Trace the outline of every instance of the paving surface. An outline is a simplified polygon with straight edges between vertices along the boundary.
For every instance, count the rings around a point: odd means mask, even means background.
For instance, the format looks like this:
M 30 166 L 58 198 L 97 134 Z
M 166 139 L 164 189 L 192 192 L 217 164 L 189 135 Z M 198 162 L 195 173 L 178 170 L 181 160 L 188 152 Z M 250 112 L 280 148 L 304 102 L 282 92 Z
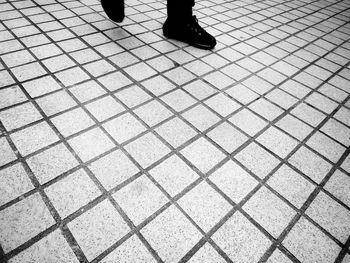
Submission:
M 128 18 L 120 26 L 106 19 L 98 0 L 0 0 L 0 261 L 13 263 L 124 262 L 260 262 L 279 263 L 302 262 L 315 263 L 350 262 L 350 158 L 349 154 L 350 136 L 350 0 L 334 0 L 257 0 L 198 0 L 195 13 L 204 27 L 218 39 L 218 46 L 212 51 L 202 51 L 163 37 L 161 28 L 166 16 L 166 2 L 155 0 L 126 0 Z

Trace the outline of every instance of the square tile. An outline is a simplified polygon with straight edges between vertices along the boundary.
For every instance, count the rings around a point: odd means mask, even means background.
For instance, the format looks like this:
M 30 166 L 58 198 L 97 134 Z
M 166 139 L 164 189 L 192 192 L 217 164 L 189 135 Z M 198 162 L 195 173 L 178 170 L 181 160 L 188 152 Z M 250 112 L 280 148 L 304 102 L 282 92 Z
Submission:
M 231 88 L 227 89 L 225 92 L 238 101 L 243 104 L 247 104 L 253 101 L 259 97 L 259 95 L 251 90 L 245 86 L 241 84 L 237 84 Z
M 274 85 L 278 85 L 279 84 L 286 79 L 286 76 L 280 73 L 279 72 L 269 68 L 266 68 L 258 73 L 258 77 L 259 76 L 266 80 Z
M 22 51 L 18 51 L 2 55 L 2 59 L 7 66 L 9 68 L 17 66 L 31 62 L 35 61 L 35 58 L 26 50 L 20 50 Z
M 231 85 L 235 83 L 235 81 L 231 78 L 219 71 L 215 71 L 215 72 L 209 74 L 204 77 L 204 80 L 209 83 L 213 85 L 216 88 L 220 90 L 224 89 Z
M 122 183 L 133 176 L 139 172 L 139 170 L 122 151 L 118 150 L 105 156 L 90 164 L 89 168 L 104 187 L 108 190 L 110 190 L 115 187 Z
M 142 243 L 136 235 L 134 235 L 131 237 L 119 246 L 99 262 L 104 263 L 109 263 L 116 262 L 121 263 L 136 262 L 134 263 L 140 262 L 138 263 L 144 262 L 155 263 L 157 262 L 152 256 L 145 246 Z
M 279 157 L 284 158 L 298 145 L 298 142 L 289 136 L 274 127 L 270 127 L 261 135 L 256 140 L 274 153 L 278 155 Z
M 0 120 L 8 132 L 9 131 L 18 128 L 39 120 L 42 119 L 42 116 L 34 106 L 33 104 L 29 102 L 29 103 L 22 104 L 18 106 L 10 108 L 10 109 L 3 111 L 0 112 Z
M 50 76 L 44 76 L 46 77 L 42 77 L 23 83 L 23 86 L 30 96 L 33 98 L 52 92 L 57 90 L 62 89 L 62 86 L 54 79 Z
M 86 109 L 99 121 L 103 121 L 120 113 L 126 110 L 124 107 L 111 96 L 108 95 L 108 96 L 101 98 L 90 103 L 86 105 Z
M 192 128 L 183 121 L 177 117 L 166 122 L 155 129 L 156 132 L 161 136 L 170 144 L 175 148 L 179 147 L 181 145 L 192 138 L 193 137 L 197 134 Z
M 195 78 L 195 75 L 194 75 L 185 69 L 181 67 L 180 67 L 173 69 L 165 73 L 164 75 L 174 82 L 174 83 L 178 85 L 182 85 L 190 81 Z
M 332 113 L 338 106 L 338 103 L 337 103 L 318 93 L 315 93 L 315 92 L 306 98 L 305 102 L 311 105 L 325 113 L 328 114 Z
M 292 169 L 286 165 L 282 165 L 269 179 L 267 183 L 280 194 L 284 197 L 295 206 L 300 209 L 314 190 L 315 186 Z
M 253 142 L 236 155 L 234 158 L 244 165 L 247 168 L 256 175 L 262 179 L 266 177 L 271 171 L 273 169 L 279 164 L 279 160 L 265 150 L 257 144 Z
M 348 193 L 348 190 L 350 186 L 350 177 L 346 174 L 340 171 L 341 170 L 336 170 L 332 176 L 327 182 L 324 188 L 341 201 L 348 206 L 350 206 L 350 197 Z
M 100 203 L 77 218 L 67 224 L 80 247 L 89 261 L 91 261 L 108 248 L 119 240 L 131 230 L 129 228 L 117 211 L 111 204 L 109 201 L 105 200 Z
M 43 67 L 37 62 L 33 62 L 33 63 L 28 64 L 12 68 L 11 70 L 12 72 L 19 81 L 24 81 L 38 77 L 46 74 L 47 73 Z
M 232 206 L 212 188 L 205 182 L 202 182 L 185 195 L 180 199 L 179 198 L 178 203 L 193 220 L 206 232 L 207 232 L 213 227 L 231 210 Z
M 68 69 L 55 74 L 55 75 L 65 87 L 73 85 L 83 81 L 89 79 L 89 77 L 85 71 L 84 71 L 78 67 L 73 68 L 69 69 Z
M 199 178 L 197 174 L 183 161 L 176 155 L 173 155 L 167 159 L 157 166 L 150 170 L 150 175 L 169 193 L 172 197 L 178 194 L 197 179 Z
M 346 148 L 341 145 L 335 141 L 323 134 L 319 132 L 316 132 L 306 143 L 306 144 L 334 163 L 336 163 L 340 158 L 346 149 Z
M 292 261 L 284 254 L 279 250 L 277 248 L 268 259 L 266 262 L 267 263 L 292 263 Z
M 176 111 L 178 112 L 182 111 L 187 108 L 191 106 L 196 103 L 196 100 L 182 90 L 180 89 L 178 89 L 161 97 L 162 100 L 172 108 Z
M 111 72 L 117 69 L 105 60 L 100 60 L 98 61 L 91 62 L 85 65 L 84 64 L 84 69 L 88 71 L 92 76 L 97 77 Z
M 143 62 L 141 62 L 137 64 L 126 68 L 124 69 L 126 73 L 127 73 L 133 78 L 137 81 L 141 81 L 142 80 L 150 77 L 158 73 L 149 66 Z
M 316 197 L 310 205 L 306 211 L 306 214 L 314 220 L 322 227 L 328 231 L 331 235 L 335 237 L 341 242 L 345 244 L 349 236 L 350 226 L 348 223 L 350 220 L 350 211 L 346 208 L 337 202 L 321 191 Z
M 242 168 L 235 163 L 231 160 L 230 160 L 212 174 L 209 178 L 214 184 L 218 186 L 218 188 L 226 194 L 229 198 L 236 203 L 241 202 L 243 198 L 245 198 L 258 184 L 258 182 Z
M 98 81 L 109 90 L 112 91 L 114 91 L 119 90 L 119 89 L 132 83 L 132 81 L 121 72 L 114 72 L 116 73 L 112 73 L 99 78 Z
M 103 124 L 103 126 L 106 130 L 117 142 L 121 144 L 129 140 L 143 132 L 147 129 L 133 116 L 129 113 L 126 113 Z
M 198 168 L 201 172 L 206 173 L 217 164 L 225 158 L 225 155 L 220 151 L 213 145 L 208 141 L 202 137 L 201 137 L 179 152 L 186 157 L 190 162 Z
M 41 45 L 37 47 L 34 47 L 30 49 L 38 59 L 42 60 L 42 59 L 50 57 L 57 55 L 62 54 L 62 52 L 55 44 L 51 43 L 43 45 Z
M 313 129 L 309 126 L 291 115 L 288 114 L 275 124 L 277 126 L 285 131 L 294 137 L 301 141 L 305 139 L 312 131 Z
M 167 262 L 178 262 L 200 239 L 202 237 L 200 233 L 180 211 L 175 206 L 171 206 L 158 216 L 141 230 L 141 233 L 155 250 L 161 258 L 163 260 Z
M 290 94 L 295 96 L 300 99 L 305 97 L 311 90 L 311 89 L 300 83 L 291 79 L 289 79 L 281 85 L 280 86 L 279 88 L 285 91 Z
M 271 101 L 275 103 L 281 107 L 286 110 L 290 108 L 298 102 L 298 100 L 287 93 L 279 89 L 274 89 L 274 90 L 268 93 L 265 97 Z
M 74 86 L 68 90 L 74 95 L 75 99 L 76 98 L 82 103 L 100 96 L 106 93 L 103 89 L 97 82 L 93 81 L 89 81 L 83 83 L 79 85 Z
M 350 129 L 346 126 L 339 122 L 333 119 L 329 119 L 325 124 L 325 125 L 322 126 L 321 131 L 325 133 L 334 139 L 341 143 L 345 146 L 350 146 L 350 138 L 349 133 L 350 135 Z
M 115 93 L 115 96 L 124 103 L 127 107 L 132 108 L 142 103 L 151 99 L 152 97 L 138 86 L 135 85 L 128 88 L 122 90 Z
M 244 109 L 233 115 L 230 119 L 229 117 L 229 121 L 251 136 L 253 136 L 265 127 L 268 123 L 250 111 L 246 109 Z
M 167 58 L 168 57 L 174 61 L 181 65 L 194 59 L 195 59 L 194 57 L 185 51 L 181 50 L 178 50 L 171 52 L 167 54 Z
M 216 112 L 222 116 L 225 117 L 240 108 L 240 104 L 237 103 L 228 97 L 221 93 L 217 95 L 216 95 L 205 101 L 206 106 L 207 105 Z
M 271 241 L 266 237 L 251 223 L 239 212 L 236 212 L 229 220 L 224 223 L 222 227 L 217 230 L 213 235 L 212 238 L 217 245 L 226 253 L 233 262 L 248 263 L 254 262 L 258 262 L 260 258 L 271 245 Z
M 291 115 L 292 114 L 302 120 L 314 127 L 318 125 L 319 125 L 320 121 L 321 123 L 326 116 L 326 115 L 317 110 L 316 110 L 313 108 L 304 103 L 301 103 L 291 111 Z
M 273 236 L 277 238 L 287 226 L 292 219 L 296 213 L 295 211 L 265 187 L 262 187 L 248 201 L 242 208 L 254 219 L 260 224 Z
M 213 68 L 205 63 L 200 61 L 201 60 L 196 60 L 192 62 L 187 64 L 184 66 L 185 68 L 193 73 L 198 76 L 204 75 L 204 74 L 209 72 L 213 70 Z
M 135 63 L 139 61 L 139 59 L 130 53 L 128 52 L 124 52 L 110 57 L 108 59 L 114 63 L 114 64 L 120 68 L 123 68 L 130 65 Z
M 233 126 L 226 122 L 224 122 L 212 130 L 207 134 L 209 138 L 210 138 L 225 150 L 229 153 L 231 153 L 244 143 L 244 142 L 248 140 L 248 137 L 243 134 L 233 127 Z
M 283 113 L 283 109 L 282 111 L 280 108 L 269 102 L 266 99 L 262 98 L 260 99 L 255 101 L 251 104 L 249 105 L 249 109 L 250 109 L 256 113 L 257 113 L 266 119 L 270 121 L 272 121 Z
M 159 52 L 153 48 L 149 46 L 142 46 L 132 50 L 130 51 L 136 56 L 142 60 L 144 60 L 152 58 L 160 54 L 159 53 Z
M 248 76 L 251 74 L 250 72 L 237 65 L 233 64 L 230 65 L 225 67 L 220 71 L 224 73 L 228 76 L 232 76 L 233 79 L 237 81 L 239 81 Z
M 114 194 L 113 193 L 113 197 L 133 222 L 137 226 L 168 202 L 167 197 L 144 175 L 143 175 L 127 185 Z
M 347 93 L 327 83 L 323 85 L 318 90 L 318 92 L 319 92 L 336 101 L 339 103 L 346 99 L 347 95 Z
M 0 171 L 0 190 L 1 194 L 0 205 L 1 206 L 26 193 L 35 188 L 34 187 L 29 178 L 21 163 L 16 164 L 6 168 Z
M 67 141 L 71 146 L 75 152 L 82 160 L 84 162 L 96 157 L 101 154 L 111 149 L 115 146 L 111 140 L 98 128 L 94 128 Z
M 45 187 L 45 192 L 61 217 L 64 218 L 76 211 L 99 196 L 101 193 L 97 187 L 89 177 L 84 170 L 80 169 L 46 188 Z
M 219 253 L 215 251 L 215 250 L 212 246 L 207 243 L 205 243 L 205 245 L 200 248 L 190 259 L 188 262 L 191 263 L 199 263 L 203 262 L 212 263 L 222 263 L 226 262 L 220 255 Z
M 41 122 L 37 124 L 27 128 L 11 134 L 10 136 L 20 153 L 24 156 L 30 153 L 34 152 L 59 140 L 59 138 L 54 132 L 50 126 L 45 122 Z
M 167 92 L 175 88 L 175 85 L 162 76 L 158 75 L 159 76 L 154 77 L 143 82 L 142 83 L 142 84 L 145 88 L 156 96 L 162 95 L 162 94 Z
M 63 143 L 59 144 L 54 146 L 38 154 L 31 157 L 26 160 L 28 164 L 38 181 L 42 184 L 46 183 L 51 180 L 55 178 L 65 172 L 75 167 L 80 163 L 75 159 L 73 155 L 66 147 Z
M 38 193 L 36 193 L 5 209 L 0 212 L 0 236 L 2 248 L 6 254 L 42 232 L 56 223 L 45 204 Z
M 0 166 L 2 166 L 8 163 L 17 159 L 17 158 L 14 151 L 13 151 L 6 138 L 4 137 L 0 137 L 0 150 L 2 154 L 0 161 Z
M 310 178 L 317 183 L 320 183 L 332 167 L 331 164 L 326 161 L 317 155 L 307 148 L 303 146 L 289 158 L 288 162 L 290 163 L 301 171 Z
M 79 64 L 83 64 L 89 62 L 100 59 L 102 57 L 96 53 L 93 49 L 83 49 L 81 50 L 75 51 L 70 53 L 70 54 Z
M 203 132 L 204 131 L 215 124 L 216 123 L 220 121 L 220 118 L 218 117 L 213 113 L 205 107 L 201 105 L 199 105 L 183 113 L 182 116 L 199 130 Z
M 80 108 L 76 108 L 78 109 L 75 109 L 57 116 L 51 119 L 52 122 L 63 136 L 67 137 L 78 132 L 91 126 L 95 124 L 93 120 Z
M 151 127 L 152 127 L 167 119 L 174 114 L 159 102 L 156 100 L 151 100 L 153 101 L 147 103 L 140 107 L 135 110 L 134 109 L 135 114 L 139 116 L 145 123 Z
M 64 261 L 68 263 L 78 263 L 79 261 L 71 248 L 68 244 L 61 231 L 58 229 L 51 233 L 47 236 L 43 238 L 28 248 L 18 254 L 14 257 L 9 260 L 13 263 L 19 263 L 27 261 L 32 262 L 47 262 L 58 263 Z
M 206 98 L 215 93 L 215 90 L 202 80 L 196 80 L 184 86 L 183 88 L 193 96 L 199 100 L 202 100 Z
M 148 64 L 152 67 L 159 72 L 163 72 L 172 68 L 175 67 L 174 62 L 166 57 L 165 56 L 161 56 L 159 57 L 158 57 L 151 59 L 146 62 Z M 159 41 L 158 43 L 160 43 Z
M 328 237 L 320 230 L 318 228 L 302 217 L 292 229 L 282 243 L 288 250 L 302 262 L 308 263 L 315 262 L 323 263 L 334 262 L 338 255 L 341 249 L 335 242 Z
M 262 78 L 254 75 L 242 82 L 243 85 L 247 87 L 251 90 L 261 95 L 265 94 L 266 93 L 271 90 L 274 86 Z
M 144 168 L 148 167 L 158 160 L 166 155 L 170 152 L 170 149 L 163 144 L 153 133 L 148 133 L 134 141 L 126 145 L 125 148 L 138 163 Z
M 219 68 L 229 63 L 227 60 L 218 55 L 214 53 L 215 54 L 211 54 L 202 58 L 202 60 L 211 66 L 215 68 Z
M 65 90 L 62 90 L 46 96 L 37 99 L 36 101 L 40 107 L 44 112 L 47 116 L 50 116 L 68 109 L 73 107 L 77 105 L 76 103 Z
M 66 55 L 64 54 L 62 55 L 44 60 L 43 63 L 48 69 L 51 72 L 55 72 L 72 67 L 77 65 Z
M 1 79 L 0 77 L 0 87 L 2 87 L 16 83 L 15 82 L 15 81 L 12 77 L 8 71 L 2 70 L 1 72 L 0 70 L 0 75 Z

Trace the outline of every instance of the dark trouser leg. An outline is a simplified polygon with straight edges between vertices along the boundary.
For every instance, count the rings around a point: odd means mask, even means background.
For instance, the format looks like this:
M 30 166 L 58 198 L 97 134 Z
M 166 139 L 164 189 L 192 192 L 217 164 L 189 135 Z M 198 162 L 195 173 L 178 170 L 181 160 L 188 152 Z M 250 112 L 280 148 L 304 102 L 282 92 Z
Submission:
M 195 4 L 194 0 L 167 0 L 167 12 L 169 20 L 176 21 L 180 21 L 184 19 L 190 18 L 192 15 L 192 9 Z

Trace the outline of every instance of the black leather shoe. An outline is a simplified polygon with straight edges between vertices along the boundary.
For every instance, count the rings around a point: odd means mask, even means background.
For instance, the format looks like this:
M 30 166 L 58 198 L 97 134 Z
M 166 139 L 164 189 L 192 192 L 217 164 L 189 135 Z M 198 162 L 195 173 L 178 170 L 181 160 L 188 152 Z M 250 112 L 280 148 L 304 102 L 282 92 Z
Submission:
M 192 16 L 192 17 L 184 22 L 178 21 L 172 21 L 168 18 L 165 22 L 163 26 L 163 32 L 164 36 L 173 39 L 181 41 L 187 43 L 192 46 L 203 49 L 209 50 L 214 48 L 216 44 L 216 39 L 202 28 L 198 23 L 196 16 Z
M 115 22 L 122 22 L 125 16 L 124 7 L 124 0 L 101 0 L 101 4 L 103 8 L 109 19 L 110 19 Z

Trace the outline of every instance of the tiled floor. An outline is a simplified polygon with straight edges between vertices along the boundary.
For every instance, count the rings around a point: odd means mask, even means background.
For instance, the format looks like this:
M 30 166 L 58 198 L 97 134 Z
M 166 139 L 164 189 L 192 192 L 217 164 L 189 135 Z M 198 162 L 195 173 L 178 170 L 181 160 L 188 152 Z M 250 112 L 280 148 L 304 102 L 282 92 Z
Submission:
M 212 51 L 203 51 L 163 37 L 161 28 L 166 16 L 166 0 L 126 0 L 127 18 L 123 24 L 117 25 L 106 19 L 98 0 L 0 0 L 0 261 L 13 263 L 124 262 L 222 262 L 253 263 L 258 262 L 281 263 L 299 262 L 316 263 L 350 263 L 350 40 L 350 0 L 344 0 L 198 0 L 195 13 L 203 26 L 217 38 L 219 45 Z

